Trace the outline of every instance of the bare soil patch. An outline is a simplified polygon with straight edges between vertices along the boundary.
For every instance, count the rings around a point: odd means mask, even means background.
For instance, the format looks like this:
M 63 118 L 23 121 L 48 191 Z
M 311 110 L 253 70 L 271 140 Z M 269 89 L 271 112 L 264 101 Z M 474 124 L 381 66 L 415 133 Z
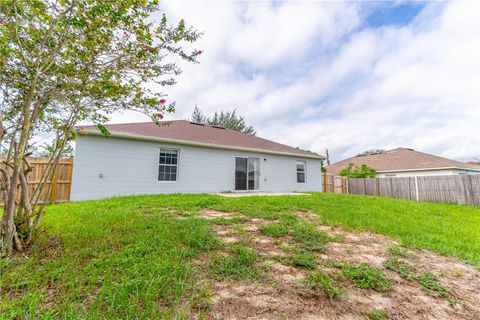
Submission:
M 231 213 L 227 212 L 223 212 L 210 209 L 204 209 L 198 212 L 197 211 L 197 216 L 199 216 L 209 220 L 218 218 L 231 219 L 238 215 Z
M 213 285 L 213 297 L 208 309 L 208 318 L 216 319 L 368 319 L 368 313 L 374 310 L 385 310 L 389 319 L 480 319 L 480 272 L 473 267 L 451 257 L 447 257 L 427 251 L 402 248 L 402 256 L 397 256 L 400 260 L 415 266 L 418 273 L 431 272 L 449 293 L 449 298 L 438 297 L 423 290 L 418 281 L 406 281 L 396 272 L 386 268 L 383 263 L 394 255 L 388 249 L 399 245 L 396 241 L 384 236 L 370 232 L 348 232 L 340 228 L 321 225 L 317 215 L 307 212 L 296 212 L 301 218 L 318 224 L 317 228 L 325 232 L 333 239 L 337 234 L 338 242 L 328 241 L 326 253 L 315 253 L 318 265 L 317 269 L 331 272 L 332 268 L 327 262 L 336 261 L 353 264 L 365 263 L 382 270 L 392 282 L 391 290 L 384 292 L 378 292 L 368 289 L 361 289 L 352 284 L 343 287 L 344 293 L 338 298 L 331 300 L 322 292 L 313 290 L 306 286 L 305 281 L 309 271 L 304 268 L 294 266 L 288 262 L 295 246 L 290 237 L 272 237 L 261 233 L 257 227 L 273 222 L 263 219 L 246 217 L 245 221 L 232 225 L 213 225 L 215 232 L 226 245 L 238 242 L 246 243 L 257 250 L 261 261 L 268 269 L 268 278 L 254 283 L 243 281 L 222 281 Z M 205 209 L 197 214 L 208 219 L 221 218 L 230 219 L 240 215 Z

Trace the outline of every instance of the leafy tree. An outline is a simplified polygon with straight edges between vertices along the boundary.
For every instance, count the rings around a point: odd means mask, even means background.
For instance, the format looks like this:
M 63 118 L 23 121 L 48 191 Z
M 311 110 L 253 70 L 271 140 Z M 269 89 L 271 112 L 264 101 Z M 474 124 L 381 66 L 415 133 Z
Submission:
M 175 84 L 175 78 L 181 71 L 172 60 L 176 56 L 193 63 L 202 51 L 184 49 L 185 44 L 196 41 L 200 34 L 182 21 L 174 25 L 168 24 L 165 14 L 156 22 L 152 16 L 158 12 L 158 0 L 69 0 L 55 1 L 33 0 L 2 0 L 0 5 L 0 145 L 7 149 L 6 158 L 0 165 L 0 189 L 5 203 L 0 224 L 0 251 L 9 255 L 14 249 L 22 250 L 22 246 L 31 242 L 45 209 L 45 204 L 51 187 L 48 183 L 66 147 L 78 134 L 74 126 L 80 121 L 90 121 L 97 125 L 101 132 L 108 134 L 104 126 L 113 112 L 131 110 L 147 114 L 154 122 L 163 117 L 163 113 L 174 111 L 174 103 L 167 103 L 161 88 Z M 28 161 L 28 156 L 37 135 L 43 131 L 54 135 L 54 143 L 50 151 L 48 167 L 33 193 L 28 190 L 28 176 L 32 168 Z
M 212 118 L 206 117 L 196 105 L 191 117 L 191 121 L 211 125 L 221 126 L 230 129 L 245 133 L 252 135 L 257 134 L 252 126 L 247 126 L 245 121 L 243 117 L 236 114 L 236 108 L 232 111 L 221 111 L 220 113 L 216 112 Z
M 209 120 L 206 116 L 204 116 L 201 110 L 196 106 L 195 107 L 190 120 L 197 123 L 208 124 Z
M 359 156 L 372 155 L 385 153 L 385 150 L 383 149 L 370 149 L 372 150 L 367 150 L 356 155 Z
M 349 163 L 347 167 L 339 171 L 338 175 L 350 178 L 375 178 L 376 174 L 376 170 L 375 169 L 370 167 L 363 163 L 360 167 L 351 163 Z

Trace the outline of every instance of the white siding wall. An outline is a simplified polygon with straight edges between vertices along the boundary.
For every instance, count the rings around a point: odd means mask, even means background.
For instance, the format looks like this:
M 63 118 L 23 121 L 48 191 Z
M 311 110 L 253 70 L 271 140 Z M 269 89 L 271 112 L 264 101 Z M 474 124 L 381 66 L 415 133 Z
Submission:
M 247 156 L 260 158 L 260 182 L 259 191 L 272 192 L 313 191 L 321 191 L 321 173 L 319 160 L 285 156 L 178 145 L 153 142 L 94 136 L 81 136 L 76 142 L 76 147 L 71 196 L 72 201 L 96 199 L 107 197 L 134 194 L 189 193 L 205 193 L 234 191 L 235 156 Z M 179 149 L 179 159 L 178 176 L 176 182 L 161 182 L 157 180 L 158 170 L 159 150 L 162 147 Z M 296 182 L 296 160 L 305 160 L 307 164 L 306 183 L 300 184 Z M 98 174 L 104 174 L 101 179 Z

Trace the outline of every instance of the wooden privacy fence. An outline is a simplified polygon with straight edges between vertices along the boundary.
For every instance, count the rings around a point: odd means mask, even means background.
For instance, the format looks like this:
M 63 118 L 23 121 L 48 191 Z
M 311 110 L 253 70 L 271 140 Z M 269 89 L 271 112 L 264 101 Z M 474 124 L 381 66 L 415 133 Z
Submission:
M 325 192 L 332 193 L 347 193 L 347 189 L 346 178 L 344 177 L 329 175 L 324 173 L 323 175 L 322 173 L 322 183 L 323 189 L 321 189 Z
M 451 175 L 447 176 L 406 177 L 373 178 L 357 179 L 347 179 L 346 186 L 347 193 L 351 194 L 372 195 L 401 199 L 420 201 L 439 202 L 480 206 L 480 175 Z
M 57 168 L 53 175 L 52 179 L 48 181 L 44 189 L 41 199 L 47 199 L 48 203 L 67 202 L 70 200 L 70 194 L 72 177 L 73 161 L 73 157 L 70 158 L 64 158 L 59 160 L 59 163 Z M 34 158 L 29 158 L 28 161 L 32 166 L 32 170 L 28 176 L 28 182 L 30 194 L 33 194 L 33 191 L 40 182 L 42 175 L 48 168 L 48 158 L 40 157 L 36 157 Z M 47 194 L 50 189 L 50 184 L 52 184 L 51 192 Z M 0 199 L 1 203 L 4 199 Z

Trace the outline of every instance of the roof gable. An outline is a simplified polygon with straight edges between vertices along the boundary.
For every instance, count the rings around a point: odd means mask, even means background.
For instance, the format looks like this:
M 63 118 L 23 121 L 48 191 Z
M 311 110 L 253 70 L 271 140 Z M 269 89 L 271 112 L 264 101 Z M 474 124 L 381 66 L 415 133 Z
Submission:
M 233 148 L 274 153 L 296 155 L 306 157 L 323 159 L 323 157 L 315 153 L 292 147 L 255 136 L 217 126 L 212 126 L 181 120 L 175 121 L 166 121 L 157 126 L 154 122 L 137 123 L 115 124 L 105 125 L 113 137 L 118 137 L 142 139 L 155 139 L 178 143 L 192 143 L 207 146 L 214 146 L 222 148 Z M 81 126 L 80 129 L 85 132 L 92 134 L 100 135 L 99 130 L 94 126 Z
M 380 153 L 357 156 L 337 162 L 326 168 L 329 173 L 337 173 L 344 168 L 350 163 L 357 165 L 365 164 L 373 168 L 379 172 L 386 171 L 421 170 L 445 168 L 453 168 L 473 170 L 479 170 L 480 168 L 461 162 L 421 152 L 406 148 L 395 148 L 397 149 L 390 150 Z

